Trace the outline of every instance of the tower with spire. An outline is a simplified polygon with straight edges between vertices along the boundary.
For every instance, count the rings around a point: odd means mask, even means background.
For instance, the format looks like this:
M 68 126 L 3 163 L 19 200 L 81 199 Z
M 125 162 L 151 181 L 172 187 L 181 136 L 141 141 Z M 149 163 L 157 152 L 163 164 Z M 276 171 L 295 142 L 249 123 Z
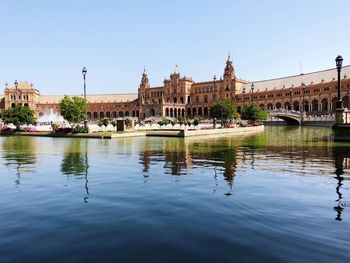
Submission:
M 223 89 L 221 93 L 221 97 L 224 98 L 229 99 L 227 98 L 232 98 L 235 96 L 236 84 L 235 86 L 236 78 L 232 61 L 229 53 L 228 57 L 224 71 L 223 80 Z
M 146 69 L 144 68 L 143 74 L 142 75 L 141 82 L 138 89 L 138 93 L 139 105 L 145 104 L 148 98 L 148 90 L 150 87 L 150 85 Z

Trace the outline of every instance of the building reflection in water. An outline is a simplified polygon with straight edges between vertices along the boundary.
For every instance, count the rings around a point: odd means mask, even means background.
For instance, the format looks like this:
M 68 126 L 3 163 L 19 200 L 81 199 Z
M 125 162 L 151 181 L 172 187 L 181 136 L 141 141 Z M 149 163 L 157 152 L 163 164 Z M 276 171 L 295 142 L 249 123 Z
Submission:
M 229 189 L 224 195 L 232 195 L 232 190 L 236 167 L 236 148 L 228 144 L 225 140 L 209 141 L 202 141 L 190 139 L 174 139 L 168 138 L 163 140 L 161 145 L 157 147 L 152 147 L 152 141 L 146 139 L 142 148 L 143 150 L 140 154 L 140 164 L 142 164 L 144 176 L 148 178 L 152 164 L 152 163 L 156 164 L 163 163 L 164 173 L 176 176 L 175 182 L 180 181 L 180 176 L 184 176 L 190 174 L 189 170 L 196 166 L 201 167 L 205 167 L 213 170 L 215 186 L 213 192 L 216 192 L 216 188 L 218 184 L 217 176 L 221 173 L 228 184 Z
M 3 158 L 5 161 L 5 166 L 16 170 L 16 176 L 15 183 L 17 186 L 21 184 L 21 178 L 24 173 L 36 173 L 35 166 L 37 162 L 37 157 L 35 153 L 36 149 L 37 141 L 35 137 L 7 137 L 3 142 L 2 146 L 3 150 Z
M 214 182 L 213 191 L 215 194 L 222 175 L 227 184 L 229 189 L 223 193 L 228 196 L 233 194 L 233 187 L 236 174 L 243 172 L 247 169 L 255 170 L 257 165 L 259 170 L 264 170 L 279 173 L 292 173 L 299 176 L 310 175 L 331 175 L 331 170 L 334 164 L 337 183 L 335 189 L 337 196 L 337 205 L 333 207 L 337 214 L 336 219 L 341 221 L 343 209 L 347 205 L 341 190 L 344 182 L 343 169 L 350 168 L 350 154 L 345 153 L 347 148 L 343 146 L 343 152 L 339 152 L 339 148 L 335 148 L 331 139 L 331 131 L 327 129 L 310 129 L 283 127 L 279 129 L 266 127 L 267 133 L 242 137 L 224 137 L 212 139 L 189 138 L 183 139 L 177 139 L 165 138 L 155 146 L 151 139 L 144 140 L 144 144 L 141 148 L 140 159 L 145 177 L 149 176 L 153 165 L 163 164 L 164 174 L 170 174 L 178 177 L 178 181 L 183 176 L 192 174 L 192 168 L 203 167 L 213 170 L 213 176 Z M 285 136 L 285 130 L 288 130 L 288 137 Z
M 85 183 L 84 182 L 85 193 L 84 202 L 88 204 L 89 191 L 88 182 L 88 167 L 89 169 L 88 160 L 88 139 L 81 140 L 83 139 L 78 139 L 72 138 L 74 139 L 70 139 L 70 142 L 66 148 L 64 152 L 64 158 L 62 159 L 61 170 L 62 173 L 69 176 L 72 175 L 79 179 L 84 179 Z

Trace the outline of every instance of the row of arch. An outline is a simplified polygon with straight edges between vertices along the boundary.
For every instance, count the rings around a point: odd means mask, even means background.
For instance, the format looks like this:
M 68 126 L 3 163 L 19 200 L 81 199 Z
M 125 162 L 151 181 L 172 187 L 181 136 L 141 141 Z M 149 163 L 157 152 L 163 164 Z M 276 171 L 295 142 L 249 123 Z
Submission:
M 120 111 L 117 113 L 116 111 L 110 112 L 109 111 L 105 112 L 87 112 L 88 118 L 89 119 L 98 119 L 109 118 L 128 117 L 128 116 L 135 117 L 139 117 L 139 110 L 133 110 L 130 112 L 128 111 Z M 130 114 L 131 113 L 131 116 Z
M 23 106 L 25 107 L 29 107 L 28 103 L 24 103 Z M 14 103 L 12 103 L 11 106 L 13 108 L 17 105 Z M 22 103 L 18 103 L 18 105 L 22 105 Z
M 209 115 L 209 111 L 208 107 L 203 107 L 205 108 L 200 107 L 196 108 L 195 107 L 193 108 L 187 108 L 186 116 L 185 115 L 185 110 L 183 107 L 182 109 L 178 108 L 179 109 L 173 108 L 166 108 L 165 111 L 165 116 L 169 117 L 190 117 L 199 116 L 208 117 Z
M 304 110 L 303 107 L 303 102 L 301 101 L 293 101 L 292 104 L 289 101 L 285 102 L 276 102 L 275 104 L 271 103 L 265 104 L 261 104 L 259 105 L 260 107 L 268 110 L 275 109 L 283 108 L 288 109 L 299 111 L 310 112 L 331 112 L 335 110 L 336 103 L 337 99 L 336 97 L 331 98 L 333 99 L 324 98 L 320 100 L 316 99 L 310 100 L 312 101 L 306 100 L 304 102 Z M 344 96 L 346 97 L 343 97 L 344 107 L 349 108 L 349 104 L 350 104 L 348 96 Z

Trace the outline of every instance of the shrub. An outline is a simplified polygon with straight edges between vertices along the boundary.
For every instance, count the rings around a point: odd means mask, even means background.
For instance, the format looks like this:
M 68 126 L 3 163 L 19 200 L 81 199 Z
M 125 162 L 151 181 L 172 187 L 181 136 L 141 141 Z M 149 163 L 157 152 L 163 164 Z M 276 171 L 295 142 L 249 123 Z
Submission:
M 199 125 L 200 121 L 199 117 L 195 117 L 193 121 L 193 124 L 195 127 Z
M 66 128 L 60 127 L 54 130 L 56 131 L 53 132 L 58 133 L 63 133 L 67 134 L 68 133 L 72 133 L 73 129 L 72 128 L 64 127 Z
M 177 120 L 177 121 L 180 126 L 180 127 L 185 123 L 185 119 L 183 117 L 179 117 Z
M 166 125 L 170 122 L 169 121 L 167 118 L 163 117 L 158 121 L 158 124 L 161 126 Z
M 174 119 L 170 121 L 170 122 L 173 128 L 177 123 L 178 122 Z
M 88 127 L 78 125 L 76 126 L 72 129 L 73 134 L 74 133 L 87 133 L 89 132 Z
M 51 123 L 51 125 L 52 131 L 56 130 L 59 126 L 59 124 L 55 123 Z
M 132 120 L 129 118 L 125 118 L 124 122 L 126 127 L 130 128 L 132 125 Z
M 23 127 L 23 131 L 26 132 L 33 132 L 37 131 L 36 127 L 34 126 L 26 126 L 28 127 Z

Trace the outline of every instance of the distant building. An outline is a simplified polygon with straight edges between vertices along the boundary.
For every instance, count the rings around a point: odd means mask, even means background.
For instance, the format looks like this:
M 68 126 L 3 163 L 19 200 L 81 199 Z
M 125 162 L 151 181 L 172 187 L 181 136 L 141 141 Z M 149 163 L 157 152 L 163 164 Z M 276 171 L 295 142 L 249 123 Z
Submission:
M 114 118 L 127 116 L 136 117 L 143 119 L 156 116 L 177 117 L 189 117 L 200 116 L 205 118 L 209 116 L 210 105 L 216 100 L 225 98 L 236 100 L 239 110 L 246 104 L 253 102 L 265 109 L 287 108 L 302 111 L 302 106 L 304 101 L 304 110 L 306 114 L 316 115 L 327 114 L 334 112 L 337 90 L 337 72 L 335 68 L 311 73 L 256 82 L 252 83 L 236 78 L 233 65 L 229 56 L 224 69 L 223 77 L 203 82 L 196 82 L 186 76 L 182 76 L 176 71 L 170 75 L 169 79 L 165 79 L 162 87 L 151 87 L 146 70 L 144 70 L 137 93 L 115 94 L 87 95 L 88 107 L 88 116 L 91 121 L 103 118 Z M 38 89 L 28 82 L 19 82 L 17 88 L 5 83 L 4 95 L 0 95 L 0 113 L 4 110 L 17 104 L 27 106 L 34 110 L 39 117 L 48 111 L 59 112 L 59 102 L 64 95 L 41 95 Z M 350 82 L 350 65 L 342 68 L 342 97 L 344 101 L 344 107 L 349 107 Z M 305 84 L 304 89 L 301 83 Z

